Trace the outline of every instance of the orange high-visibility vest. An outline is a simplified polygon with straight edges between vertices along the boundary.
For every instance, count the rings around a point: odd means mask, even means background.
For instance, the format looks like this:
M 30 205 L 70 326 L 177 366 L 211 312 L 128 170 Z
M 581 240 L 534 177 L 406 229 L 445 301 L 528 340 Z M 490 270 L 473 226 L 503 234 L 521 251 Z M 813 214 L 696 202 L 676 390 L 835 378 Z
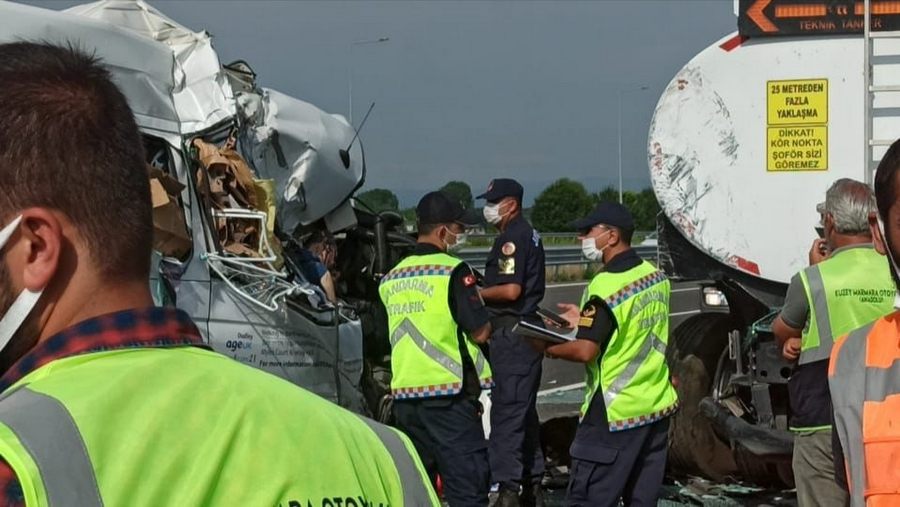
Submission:
M 835 425 L 844 453 L 852 506 L 884 507 L 900 505 L 900 312 L 896 311 L 872 323 L 856 330 L 838 341 L 833 348 L 829 368 L 829 383 L 835 415 Z

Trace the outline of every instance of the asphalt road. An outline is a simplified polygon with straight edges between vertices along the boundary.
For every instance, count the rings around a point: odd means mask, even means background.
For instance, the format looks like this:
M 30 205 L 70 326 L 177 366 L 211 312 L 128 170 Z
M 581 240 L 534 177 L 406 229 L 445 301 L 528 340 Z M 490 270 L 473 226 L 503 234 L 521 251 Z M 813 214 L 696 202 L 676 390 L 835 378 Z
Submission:
M 563 390 L 583 382 L 584 378 L 584 369 L 582 365 L 556 359 L 544 359 L 541 391 L 546 393 L 550 390 Z M 670 302 L 670 330 L 691 316 L 699 313 L 700 297 L 700 289 L 696 282 L 673 283 Z M 572 284 L 548 285 L 542 306 L 555 311 L 557 303 L 578 303 L 587 283 L 576 283 Z

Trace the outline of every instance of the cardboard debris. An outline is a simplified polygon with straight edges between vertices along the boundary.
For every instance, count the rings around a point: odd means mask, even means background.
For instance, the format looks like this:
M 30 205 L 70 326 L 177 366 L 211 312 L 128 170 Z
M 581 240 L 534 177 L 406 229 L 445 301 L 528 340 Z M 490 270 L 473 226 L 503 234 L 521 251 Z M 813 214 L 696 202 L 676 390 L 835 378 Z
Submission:
M 256 196 L 253 173 L 245 161 L 234 149 L 230 140 L 222 148 L 198 138 L 193 140 L 193 145 L 197 148 L 199 162 L 207 171 L 199 170 L 197 177 L 201 192 L 206 192 L 206 174 L 209 175 L 210 198 L 213 204 L 219 209 L 234 208 L 257 209 Z
M 153 247 L 163 256 L 176 258 L 182 260 L 186 259 L 191 250 L 192 244 L 182 209 L 177 198 L 185 187 L 175 179 L 158 169 L 150 168 L 150 180 L 154 234 Z
M 207 199 L 208 204 L 215 209 L 239 208 L 265 212 L 266 216 L 265 231 L 259 229 L 259 221 L 237 218 L 220 219 L 216 221 L 216 227 L 223 250 L 233 255 L 243 257 L 260 257 L 259 246 L 260 234 L 266 234 L 269 244 L 277 259 L 273 264 L 276 270 L 283 266 L 282 249 L 274 231 L 276 211 L 275 186 L 273 180 L 257 180 L 247 163 L 234 149 L 234 139 L 229 139 L 222 148 L 197 138 L 192 141 L 197 150 L 197 156 L 202 167 L 197 172 L 198 187 Z

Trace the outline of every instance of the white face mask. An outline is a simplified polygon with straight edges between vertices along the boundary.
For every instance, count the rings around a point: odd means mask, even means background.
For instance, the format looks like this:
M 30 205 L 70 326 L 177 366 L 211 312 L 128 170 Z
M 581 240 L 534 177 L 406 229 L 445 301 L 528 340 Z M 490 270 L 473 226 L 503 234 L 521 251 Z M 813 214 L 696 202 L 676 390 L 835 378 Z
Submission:
M 16 299 L 0 320 L 0 352 L 6 347 L 11 339 L 21 326 L 36 305 L 44 290 L 32 291 L 28 289 L 24 289 Z M 14 233 L 17 226 L 21 223 L 22 218 L 20 214 L 9 224 L 0 231 L 0 251 L 4 247 Z
M 500 214 L 500 207 L 502 203 L 497 203 L 495 204 L 487 204 L 483 209 L 483 214 L 486 221 L 490 224 L 495 225 L 502 221 L 502 219 L 505 214 Z
M 462 248 L 465 244 L 467 240 L 467 234 L 464 232 L 455 234 L 447 228 L 448 235 L 453 235 L 455 238 L 455 243 L 451 245 L 452 244 L 447 243 L 447 251 L 456 251 Z
M 880 216 L 877 212 L 876 215 L 879 227 L 885 246 L 888 258 L 895 276 L 896 277 L 900 276 L 900 269 L 887 243 L 888 243 L 885 227 Z M 896 309 L 900 309 L 900 293 L 895 295 L 894 308 Z
M 608 230 L 596 237 L 583 238 L 582 243 L 582 255 L 588 260 L 594 262 L 603 262 L 603 250 L 609 245 L 605 245 L 601 248 L 597 248 L 596 244 L 596 240 L 611 232 Z

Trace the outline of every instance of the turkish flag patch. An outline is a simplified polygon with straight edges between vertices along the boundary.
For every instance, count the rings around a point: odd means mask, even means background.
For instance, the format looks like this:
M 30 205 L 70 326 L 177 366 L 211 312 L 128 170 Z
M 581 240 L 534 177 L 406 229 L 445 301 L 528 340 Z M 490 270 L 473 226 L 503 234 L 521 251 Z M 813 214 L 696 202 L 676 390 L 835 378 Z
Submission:
M 470 274 L 465 276 L 464 275 L 463 282 L 465 287 L 470 287 L 476 284 L 476 279 L 474 275 Z

